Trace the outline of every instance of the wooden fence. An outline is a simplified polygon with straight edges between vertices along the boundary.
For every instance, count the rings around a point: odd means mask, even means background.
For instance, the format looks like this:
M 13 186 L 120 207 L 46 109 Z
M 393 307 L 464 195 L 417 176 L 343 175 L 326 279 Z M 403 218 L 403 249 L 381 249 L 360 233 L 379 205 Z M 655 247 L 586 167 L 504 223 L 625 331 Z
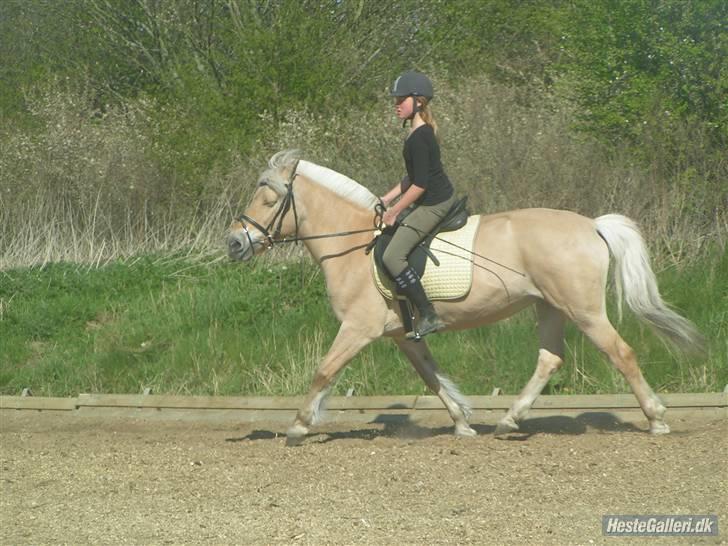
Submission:
M 82 394 L 75 398 L 57 398 L 26 396 L 0 396 L 0 418 L 4 411 L 68 412 L 78 415 L 83 415 L 202 420 L 235 420 L 244 422 L 292 420 L 304 397 L 242 397 L 100 394 Z M 445 408 L 436 396 L 333 396 L 327 400 L 327 420 L 341 421 L 368 422 L 388 417 L 407 416 L 412 417 L 447 416 Z M 528 417 L 560 415 L 573 416 L 585 413 L 608 413 L 620 418 L 640 418 L 641 411 L 634 396 L 630 394 L 610 395 L 542 395 L 536 401 Z M 668 419 L 684 417 L 728 418 L 728 392 L 718 393 L 680 393 L 659 395 L 668 409 Z M 511 395 L 467 396 L 473 410 L 473 422 L 497 420 L 510 406 L 516 397 Z

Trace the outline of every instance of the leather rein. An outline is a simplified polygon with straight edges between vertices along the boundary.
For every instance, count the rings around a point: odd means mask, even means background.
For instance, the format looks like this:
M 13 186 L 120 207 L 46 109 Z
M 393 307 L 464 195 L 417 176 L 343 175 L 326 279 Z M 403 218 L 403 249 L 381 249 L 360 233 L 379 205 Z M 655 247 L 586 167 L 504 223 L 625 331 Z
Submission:
M 266 228 L 246 214 L 239 215 L 237 219 L 242 225 L 252 251 L 255 244 L 251 236 L 246 223 L 250 224 L 262 233 L 267 241 L 267 248 L 271 249 L 275 244 L 296 243 L 303 241 L 346 236 L 368 232 L 376 234 L 372 241 L 366 245 L 365 254 L 369 253 L 375 245 L 379 235 L 386 226 L 381 221 L 386 208 L 381 201 L 374 207 L 375 215 L 373 221 L 373 228 L 355 230 L 299 237 L 298 232 L 299 224 L 293 189 L 293 182 L 298 175 L 296 171 L 298 164 L 298 159 L 292 168 L 286 188 L 286 192 L 276 212 Z M 525 274 L 471 250 L 460 246 L 435 235 L 437 239 L 479 258 L 483 259 L 526 278 Z M 283 221 L 286 215 L 292 208 L 295 224 L 295 232 L 292 238 L 285 237 L 280 239 Z M 427 247 L 421 246 L 437 265 L 437 260 Z M 471 260 L 474 266 L 489 270 Z M 276 227 L 271 235 L 271 230 L 275 224 Z M 266 185 L 265 181 L 259 185 Z

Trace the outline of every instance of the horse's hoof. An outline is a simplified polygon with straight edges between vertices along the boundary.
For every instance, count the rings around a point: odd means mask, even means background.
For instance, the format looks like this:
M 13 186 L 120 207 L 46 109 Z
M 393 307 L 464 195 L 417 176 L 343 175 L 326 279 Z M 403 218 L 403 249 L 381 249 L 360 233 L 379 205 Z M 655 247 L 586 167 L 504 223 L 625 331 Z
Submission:
M 661 421 L 659 422 L 654 422 L 650 424 L 650 433 L 654 435 L 661 435 L 670 433 L 670 429 L 668 425 Z
M 515 422 L 501 421 L 497 424 L 494 434 L 497 436 L 501 436 L 506 435 L 510 433 L 518 431 L 519 429 L 518 425 Z
M 287 430 L 286 437 L 286 446 L 296 446 L 301 444 L 305 438 L 305 437 L 308 432 L 308 428 L 300 424 L 294 424 Z
M 455 435 L 458 437 L 473 437 L 477 436 L 477 432 L 469 426 L 465 425 L 466 426 L 456 426 L 455 431 Z
M 304 441 L 305 437 L 306 436 L 287 436 L 286 439 L 286 446 L 289 447 L 294 447 L 302 445 Z

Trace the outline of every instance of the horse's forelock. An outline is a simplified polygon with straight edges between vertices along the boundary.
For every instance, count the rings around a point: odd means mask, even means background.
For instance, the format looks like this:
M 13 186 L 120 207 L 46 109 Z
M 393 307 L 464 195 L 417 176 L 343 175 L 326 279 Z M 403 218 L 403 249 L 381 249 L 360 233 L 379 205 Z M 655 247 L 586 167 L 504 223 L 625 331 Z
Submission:
M 258 185 L 266 185 L 272 189 L 279 195 L 284 195 L 286 191 L 287 177 L 284 173 L 284 171 L 293 167 L 300 156 L 300 151 L 294 149 L 279 151 L 269 159 L 268 168 L 261 175 L 258 181 Z
M 277 169 L 268 169 L 262 173 L 258 181 L 258 186 L 266 186 L 272 189 L 277 195 L 281 196 L 286 193 L 285 180 L 279 174 Z

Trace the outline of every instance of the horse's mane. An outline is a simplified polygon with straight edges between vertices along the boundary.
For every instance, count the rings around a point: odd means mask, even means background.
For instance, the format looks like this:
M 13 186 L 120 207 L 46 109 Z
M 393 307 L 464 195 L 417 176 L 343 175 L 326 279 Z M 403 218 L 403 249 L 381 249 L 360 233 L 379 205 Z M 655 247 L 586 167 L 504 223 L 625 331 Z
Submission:
M 371 209 L 378 203 L 378 198 L 366 188 L 352 179 L 333 170 L 305 160 L 299 160 L 297 167 L 297 172 L 353 203 L 364 208 Z M 284 150 L 273 155 L 269 161 L 269 168 L 262 173 L 259 182 L 264 182 L 280 195 L 284 195 L 286 191 L 286 185 L 288 181 L 282 171 L 286 168 L 292 168 L 299 158 L 299 150 Z

